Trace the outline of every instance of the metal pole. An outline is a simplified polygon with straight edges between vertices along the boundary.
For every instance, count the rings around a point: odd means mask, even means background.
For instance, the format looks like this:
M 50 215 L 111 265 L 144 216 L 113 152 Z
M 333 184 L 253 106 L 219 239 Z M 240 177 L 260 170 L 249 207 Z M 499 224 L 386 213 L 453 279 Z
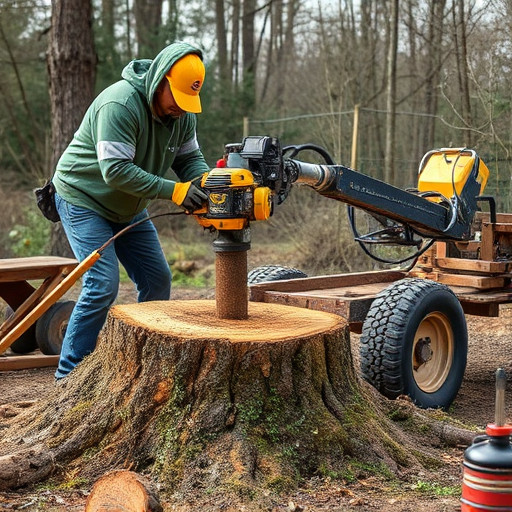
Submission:
M 495 425 L 500 427 L 505 425 L 505 399 L 506 377 L 506 373 L 504 369 L 500 368 L 496 371 L 496 390 L 495 413 Z
M 353 127 L 352 143 L 351 162 L 351 168 L 356 170 L 357 166 L 357 154 L 358 132 L 359 117 L 360 105 L 356 104 L 354 108 Z

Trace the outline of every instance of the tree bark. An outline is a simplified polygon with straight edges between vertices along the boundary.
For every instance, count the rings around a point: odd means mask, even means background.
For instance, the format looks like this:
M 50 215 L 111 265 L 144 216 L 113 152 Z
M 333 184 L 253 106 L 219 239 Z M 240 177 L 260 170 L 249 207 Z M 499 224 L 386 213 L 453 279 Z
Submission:
M 85 112 L 94 96 L 94 90 L 96 59 L 92 29 L 92 6 L 90 1 L 81 2 L 76 5 L 72 5 L 60 0 L 52 0 L 52 23 L 48 54 L 48 67 L 50 82 L 50 93 L 52 116 L 52 134 L 53 162 L 54 165 L 71 140 L 82 119 Z
M 240 57 L 239 54 L 240 32 L 240 24 L 241 0 L 233 0 L 232 5 L 231 39 L 230 64 L 230 74 L 234 90 L 238 90 L 239 74 L 238 70 Z
M 92 29 L 92 6 L 90 1 L 78 2 L 76 5 L 62 0 L 52 0 L 52 20 L 47 61 L 50 84 L 50 96 L 52 119 L 52 157 L 51 168 L 54 169 L 60 156 L 71 140 L 94 96 L 96 60 Z M 61 226 L 57 224 L 52 227 L 51 255 L 72 256 Z
M 425 81 L 425 112 L 431 116 L 427 118 L 424 124 L 423 143 L 424 153 L 435 146 L 435 116 L 437 113 L 438 98 L 437 89 L 439 85 L 441 64 L 444 53 L 442 47 L 446 0 L 431 0 L 429 12 L 428 31 L 426 43 L 427 49 L 427 62 L 425 68 L 428 74 Z
M 386 126 L 386 143 L 385 162 L 384 179 L 387 183 L 396 184 L 395 177 L 395 137 L 396 115 L 396 87 L 398 35 L 398 20 L 399 0 L 392 0 L 391 5 L 389 36 L 389 44 L 387 60 L 387 103 Z
M 243 64 L 243 77 L 244 115 L 251 115 L 255 104 L 256 96 L 255 79 L 256 81 L 256 63 L 255 40 L 255 22 L 256 4 L 255 0 L 244 0 L 242 6 L 242 42 Z
M 12 420 L 0 443 L 0 491 L 31 484 L 53 474 L 57 481 L 71 472 L 77 477 L 93 479 L 110 470 L 127 468 L 148 473 L 169 492 L 197 498 L 203 493 L 218 495 L 220 500 L 229 500 L 268 488 L 269 493 L 290 490 L 303 477 L 330 472 L 341 472 L 349 460 L 383 463 L 395 471 L 399 465 L 413 464 L 398 431 L 373 406 L 354 372 L 347 323 L 338 315 L 272 304 L 250 303 L 248 320 L 221 320 L 215 317 L 215 301 L 169 301 L 117 306 L 112 308 L 95 351 L 72 372 L 64 388 L 59 388 L 45 400 Z
M 228 62 L 227 37 L 227 32 L 225 16 L 225 9 L 224 0 L 215 0 L 215 11 L 216 35 L 218 56 L 219 68 L 219 77 L 222 85 L 229 86 L 231 77 Z
M 457 57 L 456 61 L 458 72 L 458 77 L 460 100 L 460 116 L 466 127 L 470 128 L 472 124 L 471 107 L 469 81 L 469 73 L 467 55 L 467 44 L 466 23 L 464 7 L 464 0 L 459 0 L 453 7 L 454 31 L 454 36 L 455 52 Z M 468 129 L 463 132 L 464 140 L 464 145 L 470 148 L 472 144 L 471 135 L 471 131 Z
M 163 0 L 135 0 L 134 5 L 134 10 L 136 25 L 136 31 L 138 47 L 138 53 L 139 58 L 144 58 L 153 59 L 161 49 L 162 45 L 161 36 L 162 14 L 162 6 Z

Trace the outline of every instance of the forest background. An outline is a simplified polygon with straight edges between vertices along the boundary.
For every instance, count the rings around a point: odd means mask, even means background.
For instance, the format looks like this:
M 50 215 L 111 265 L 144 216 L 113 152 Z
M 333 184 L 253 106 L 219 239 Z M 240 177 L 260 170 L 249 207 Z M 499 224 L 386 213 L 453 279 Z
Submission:
M 0 257 L 66 252 L 58 228 L 51 228 L 36 209 L 32 190 L 51 176 L 56 160 L 74 133 L 93 96 L 120 78 L 121 69 L 133 58 L 152 58 L 168 43 L 182 39 L 204 48 L 207 77 L 202 91 L 203 113 L 198 116 L 198 138 L 208 162 L 213 168 L 226 143 L 240 142 L 245 134 L 278 136 L 284 145 L 309 142 L 324 146 L 338 162 L 349 166 L 352 160 L 354 113 L 359 110 L 356 169 L 402 188 L 415 187 L 420 160 L 428 150 L 438 147 L 472 147 L 492 171 L 487 193 L 496 196 L 499 211 L 509 212 L 512 205 L 510 182 L 512 166 L 512 0 L 80 0 L 0 0 L 0 198 L 5 213 L 0 217 Z M 350 236 L 344 206 L 305 190 L 296 190 L 270 221 L 253 227 L 253 241 L 270 244 L 272 257 L 314 273 L 361 270 L 369 267 Z M 190 218 L 165 220 L 157 222 L 171 265 L 207 254 L 210 240 Z M 169 204 L 155 204 L 154 209 L 169 208 Z

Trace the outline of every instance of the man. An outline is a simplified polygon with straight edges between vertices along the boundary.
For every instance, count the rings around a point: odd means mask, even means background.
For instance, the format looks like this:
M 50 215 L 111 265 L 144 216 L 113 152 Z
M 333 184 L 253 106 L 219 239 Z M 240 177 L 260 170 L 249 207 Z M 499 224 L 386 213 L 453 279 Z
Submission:
M 135 60 L 123 69 L 122 80 L 107 88 L 93 101 L 73 139 L 59 160 L 53 180 L 56 191 L 56 206 L 71 247 L 80 262 L 123 228 L 147 216 L 146 207 L 152 199 L 169 199 L 191 212 L 206 201 L 206 194 L 192 182 L 209 169 L 199 147 L 196 136 L 196 114 L 201 112 L 200 91 L 203 84 L 205 71 L 200 50 L 186 43 L 174 43 L 162 50 L 154 60 Z M 121 236 L 106 248 L 99 260 L 83 277 L 82 291 L 69 320 L 55 377 L 59 380 L 67 376 L 80 361 L 95 348 L 97 336 L 103 325 L 109 308 L 115 300 L 119 285 L 119 260 L 138 289 L 138 302 L 153 300 L 166 300 L 170 299 L 171 273 L 161 248 L 155 228 L 151 221 L 146 221 Z M 176 182 L 163 176 L 171 167 L 181 181 Z

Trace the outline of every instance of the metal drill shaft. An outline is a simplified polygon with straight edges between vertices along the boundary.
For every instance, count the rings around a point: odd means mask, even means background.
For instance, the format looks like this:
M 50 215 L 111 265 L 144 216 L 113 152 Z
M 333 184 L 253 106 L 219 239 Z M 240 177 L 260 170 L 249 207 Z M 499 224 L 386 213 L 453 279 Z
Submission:
M 496 370 L 496 390 L 495 413 L 495 426 L 501 426 L 505 425 L 505 399 L 506 377 L 506 373 L 504 369 L 500 368 Z

